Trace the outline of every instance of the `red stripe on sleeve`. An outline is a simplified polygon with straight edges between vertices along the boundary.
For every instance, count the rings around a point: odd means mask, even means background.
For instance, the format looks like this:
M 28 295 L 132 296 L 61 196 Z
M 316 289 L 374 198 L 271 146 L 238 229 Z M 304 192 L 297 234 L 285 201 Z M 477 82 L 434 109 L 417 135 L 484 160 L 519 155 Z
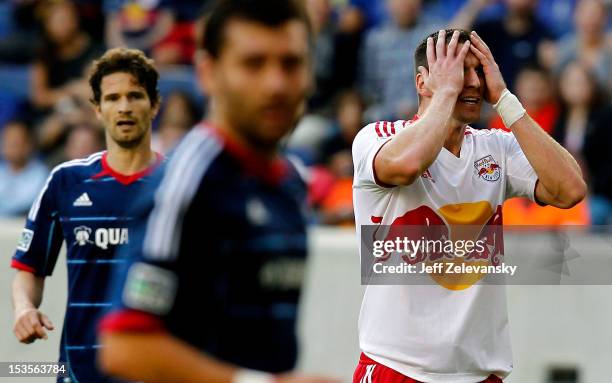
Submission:
M 388 130 L 388 125 L 389 123 L 385 121 L 384 123 L 383 121 L 383 130 L 386 136 L 390 136 L 390 134 Z
M 392 134 L 394 135 L 396 132 L 395 128 L 394 123 L 391 123 L 390 127 L 391 133 Z
M 383 137 L 379 126 L 380 122 L 377 122 L 375 125 L 375 129 L 377 134 L 379 137 Z
M 31 273 L 36 274 L 36 270 L 32 267 L 19 261 L 15 259 L 12 259 L 11 263 L 11 267 L 19 270 L 26 271 Z
M 166 331 L 162 321 L 156 316 L 142 312 L 133 310 L 122 310 L 110 313 L 103 317 L 98 325 L 98 332 L 153 332 Z

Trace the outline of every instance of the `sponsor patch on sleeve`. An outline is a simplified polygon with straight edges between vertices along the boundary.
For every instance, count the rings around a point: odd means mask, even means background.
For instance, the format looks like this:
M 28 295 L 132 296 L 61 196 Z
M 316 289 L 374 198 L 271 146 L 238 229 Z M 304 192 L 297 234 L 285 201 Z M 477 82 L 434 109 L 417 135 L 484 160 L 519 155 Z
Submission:
M 25 252 L 29 250 L 33 237 L 34 233 L 32 230 L 24 228 L 19 239 L 17 247 L 17 250 Z
M 125 305 L 131 308 L 161 316 L 167 314 L 173 306 L 177 287 L 177 279 L 174 273 L 163 268 L 143 263 L 135 263 L 130 267 L 122 296 Z

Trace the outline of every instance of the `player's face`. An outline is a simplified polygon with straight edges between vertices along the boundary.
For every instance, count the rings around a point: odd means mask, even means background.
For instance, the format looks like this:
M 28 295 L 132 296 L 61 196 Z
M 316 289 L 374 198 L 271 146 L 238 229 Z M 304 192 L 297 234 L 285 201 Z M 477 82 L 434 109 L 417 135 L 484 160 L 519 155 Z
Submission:
M 479 120 L 482 103 L 483 102 L 486 85 L 480 62 L 476 56 L 470 52 L 466 56 L 464 64 L 464 86 L 459 96 L 454 110 L 453 117 L 462 124 L 472 123 Z
M 290 21 L 278 27 L 269 27 L 253 22 L 236 20 L 229 22 L 225 31 L 223 47 L 217 59 L 210 59 L 207 69 L 200 69 L 205 88 L 212 95 L 214 106 L 222 119 L 251 144 L 263 150 L 270 150 L 275 148 L 281 138 L 293 128 L 304 111 L 306 96 L 310 88 L 311 81 L 308 57 L 309 51 L 307 30 L 303 23 L 296 21 Z
M 107 139 L 110 139 L 123 148 L 132 148 L 138 146 L 150 133 L 151 123 L 157 112 L 157 106 L 153 106 L 144 87 L 137 82 L 132 74 L 121 72 L 117 72 L 103 77 L 100 85 L 101 91 L 100 103 L 96 108 L 96 114 L 105 127 Z

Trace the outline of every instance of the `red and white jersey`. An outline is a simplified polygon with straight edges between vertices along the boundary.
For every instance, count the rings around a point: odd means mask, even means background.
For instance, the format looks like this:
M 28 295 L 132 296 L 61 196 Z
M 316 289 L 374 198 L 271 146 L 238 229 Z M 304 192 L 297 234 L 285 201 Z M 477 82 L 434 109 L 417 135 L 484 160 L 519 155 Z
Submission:
M 470 383 L 484 380 L 492 373 L 504 379 L 512 370 L 512 358 L 508 327 L 505 286 L 476 284 L 470 284 L 458 289 L 432 277 L 432 285 L 370 285 L 366 287 L 359 319 L 359 337 L 361 350 L 372 359 L 409 377 L 424 382 L 437 382 Z M 361 225 L 411 223 L 432 219 L 451 227 L 455 225 L 489 225 L 501 224 L 501 205 L 508 197 L 523 196 L 533 200 L 537 177 L 521 149 L 513 134 L 498 130 L 475 130 L 467 126 L 459 158 L 443 148 L 431 166 L 409 186 L 396 186 L 382 185 L 376 178 L 374 170 L 374 158 L 383 145 L 404 129 L 410 129 L 412 121 L 370 123 L 358 133 L 353 144 L 354 177 L 353 194 L 358 237 Z

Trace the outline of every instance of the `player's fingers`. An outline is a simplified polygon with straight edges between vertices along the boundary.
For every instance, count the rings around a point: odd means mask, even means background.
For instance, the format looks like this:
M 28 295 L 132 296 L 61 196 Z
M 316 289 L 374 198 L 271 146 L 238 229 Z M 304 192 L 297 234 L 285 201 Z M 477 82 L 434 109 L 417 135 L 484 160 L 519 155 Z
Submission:
M 433 64 L 434 64 L 436 59 L 435 54 L 434 47 L 433 38 L 429 37 L 427 39 L 427 47 L 426 51 L 427 61 L 430 68 Z
M 34 331 L 34 334 L 39 337 L 47 340 L 47 336 L 38 317 L 38 315 L 34 316 L 30 316 L 30 322 Z
M 14 331 L 13 331 L 16 337 L 20 342 L 24 340 L 26 337 L 26 335 L 23 328 L 20 326 L 15 326 Z
M 23 317 L 19 322 L 26 338 L 36 333 L 29 317 Z
M 465 41 L 462 46 L 457 56 L 458 60 L 460 60 L 460 62 L 463 62 L 464 61 L 466 56 L 470 49 L 471 44 L 470 41 Z
M 448 56 L 454 57 L 457 49 L 460 34 L 458 30 L 454 31 L 451 39 L 447 48 L 447 52 Z
M 446 38 L 445 34 L 445 30 L 440 30 L 437 37 L 436 48 L 436 59 L 439 60 L 444 57 L 445 57 L 445 42 Z
M 486 65 L 489 63 L 488 60 L 482 52 L 477 48 L 473 45 L 470 46 L 470 51 L 478 58 L 482 65 Z
M 477 33 L 476 31 L 472 31 L 470 36 L 473 44 L 479 49 L 480 49 L 483 54 L 488 57 L 492 57 L 492 54 L 489 47 L 488 46 Z
M 23 328 L 21 328 L 16 334 L 18 339 L 20 343 L 28 344 L 32 343 L 36 338 L 37 340 L 37 334 L 36 336 L 34 332 L 34 335 Z
M 45 327 L 50 330 L 54 330 L 54 326 L 50 319 L 49 319 L 47 315 L 43 314 L 41 314 L 40 317 L 41 321 L 44 326 Z
M 24 337 L 21 341 L 21 343 L 28 344 L 30 344 L 34 342 L 39 337 L 35 334 L 31 334 L 29 335 Z

